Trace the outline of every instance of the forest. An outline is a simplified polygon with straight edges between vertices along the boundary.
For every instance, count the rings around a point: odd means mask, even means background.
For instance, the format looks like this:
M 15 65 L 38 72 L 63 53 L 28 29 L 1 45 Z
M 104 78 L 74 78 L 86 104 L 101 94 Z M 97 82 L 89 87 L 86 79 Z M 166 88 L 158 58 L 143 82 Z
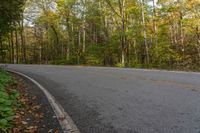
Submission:
M 188 70 L 200 70 L 200 0 L 0 0 L 0 63 L 30 64 L 46 64 L 69 65 L 111 66 L 120 67 L 149 68 Z

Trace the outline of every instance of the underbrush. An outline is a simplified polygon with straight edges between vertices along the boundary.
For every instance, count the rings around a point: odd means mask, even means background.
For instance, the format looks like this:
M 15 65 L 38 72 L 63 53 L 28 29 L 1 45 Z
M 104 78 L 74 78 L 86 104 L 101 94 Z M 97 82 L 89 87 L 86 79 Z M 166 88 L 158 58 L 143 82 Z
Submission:
M 17 84 L 17 82 L 13 79 L 11 75 L 5 71 L 1 69 L 0 70 L 0 132 L 7 132 L 12 128 L 13 122 L 15 115 L 15 111 L 18 105 L 17 102 L 17 98 L 19 97 L 19 93 L 15 90 L 15 88 Z

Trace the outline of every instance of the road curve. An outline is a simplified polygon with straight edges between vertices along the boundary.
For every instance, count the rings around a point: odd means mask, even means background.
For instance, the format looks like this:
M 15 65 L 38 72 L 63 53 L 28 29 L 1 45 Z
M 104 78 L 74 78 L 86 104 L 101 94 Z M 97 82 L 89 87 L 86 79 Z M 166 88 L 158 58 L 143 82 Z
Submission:
M 7 65 L 8 69 L 17 71 L 25 74 L 36 80 L 50 92 L 62 106 L 71 117 L 79 129 L 83 133 L 200 133 L 200 73 L 198 73 L 156 71 L 144 70 L 128 69 L 88 67 L 57 66 L 47 65 Z

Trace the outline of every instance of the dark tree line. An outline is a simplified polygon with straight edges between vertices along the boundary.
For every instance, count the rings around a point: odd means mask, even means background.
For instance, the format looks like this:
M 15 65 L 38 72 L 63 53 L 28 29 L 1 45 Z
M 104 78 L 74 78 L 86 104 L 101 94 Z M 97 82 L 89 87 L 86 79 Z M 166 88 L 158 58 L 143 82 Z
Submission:
M 23 63 L 25 60 L 25 54 L 24 50 L 25 48 L 23 32 L 23 14 L 25 1 L 23 0 L 0 0 L 0 53 L 1 57 L 0 58 L 1 62 L 6 62 L 15 63 L 19 62 L 19 59 L 22 52 L 23 54 L 21 58 L 23 58 Z

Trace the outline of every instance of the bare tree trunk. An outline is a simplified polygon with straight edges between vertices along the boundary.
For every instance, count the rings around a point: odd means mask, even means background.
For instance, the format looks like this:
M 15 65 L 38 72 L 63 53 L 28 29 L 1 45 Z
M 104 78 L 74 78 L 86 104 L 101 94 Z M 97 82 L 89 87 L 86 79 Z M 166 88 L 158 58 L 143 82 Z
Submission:
M 70 52 L 70 43 L 71 45 L 70 39 L 70 30 L 69 32 L 70 28 L 69 19 L 69 15 L 68 13 L 68 18 L 66 19 L 67 25 L 67 40 L 66 53 L 66 60 L 69 60 Z M 72 38 L 73 36 L 74 35 L 71 36 Z M 71 32 L 72 32 L 72 31 L 71 30 Z
M 184 60 L 185 53 L 184 38 L 183 23 L 182 22 L 183 18 L 182 7 L 181 3 L 182 5 L 182 1 L 180 0 L 176 1 L 178 2 L 180 10 L 179 11 L 179 19 L 178 23 L 179 29 L 179 33 L 180 37 L 179 40 L 181 47 L 182 54 L 183 58 L 183 62 Z
M 11 52 L 12 53 L 11 56 L 12 54 L 11 58 L 13 64 L 14 62 L 14 42 L 13 31 L 11 31 Z
M 44 52 L 43 54 L 44 50 L 44 38 L 42 30 L 40 32 L 41 37 L 40 48 L 40 64 L 42 64 L 43 60 Z
M 3 54 L 2 49 L 3 51 L 3 46 L 2 37 L 0 35 L 0 54 L 1 58 L 0 59 L 0 63 L 1 63 L 5 62 L 3 61 L 4 59 L 3 58 Z
M 8 40 L 9 52 L 9 63 L 13 62 L 12 61 L 12 57 L 11 44 L 11 35 L 9 33 Z
M 53 59 L 55 59 L 55 56 L 56 54 L 57 56 L 63 53 L 60 52 L 60 43 L 58 34 L 54 26 L 55 25 L 51 25 L 51 29 L 52 29 L 55 35 L 56 39 L 56 44 L 54 44 L 55 55 L 53 54 L 52 55 Z
M 156 5 L 155 0 L 153 0 L 153 22 L 154 36 L 154 42 L 157 48 L 157 30 L 156 17 Z
M 21 41 L 22 53 L 22 61 L 23 63 L 27 63 L 26 52 L 26 48 L 24 34 L 24 23 L 22 19 L 21 24 L 21 26 L 20 24 L 20 21 L 19 24 L 20 25 L 21 27 L 20 34 Z
M 182 52 L 184 58 L 185 47 L 184 46 L 184 36 L 183 25 L 182 21 L 183 17 L 181 11 L 180 14 L 179 27 L 180 39 L 180 43 L 182 47 Z
M 199 59 L 200 59 L 200 36 L 199 27 L 197 25 L 196 30 L 197 42 L 197 46 L 195 47 L 197 47 Z
M 156 60 L 154 58 L 154 64 L 158 58 L 158 43 L 157 45 L 158 41 L 157 37 L 158 35 L 157 34 L 157 30 L 156 17 L 157 16 L 156 11 L 156 5 L 155 0 L 153 0 L 153 28 L 154 32 L 153 37 L 153 42 L 155 46 L 156 50 L 155 52 Z
M 77 53 L 77 63 L 79 66 L 80 62 L 80 48 L 79 50 L 81 43 L 81 31 L 79 29 L 78 36 L 78 40 Z
M 83 45 L 82 52 L 85 53 L 86 47 L 86 0 L 82 0 L 84 1 L 83 4 L 84 7 L 83 8 L 84 12 L 83 10 Z
M 142 15 L 142 20 L 143 30 L 144 42 L 146 54 L 146 63 L 149 64 L 150 63 L 149 58 L 149 50 L 147 42 L 147 36 L 146 29 L 146 25 L 144 13 L 144 0 L 141 0 Z
M 18 37 L 18 33 L 19 32 L 15 31 L 15 39 L 16 43 L 15 41 L 16 49 L 16 63 L 19 64 L 19 48 Z
M 127 55 L 127 62 L 129 68 L 130 66 L 130 52 L 131 46 L 131 42 L 128 42 Z
M 126 38 L 126 34 L 125 36 L 126 32 L 125 19 L 125 8 L 126 0 L 122 0 L 122 3 L 121 0 L 118 0 L 120 12 L 121 20 L 122 25 L 121 26 L 122 30 L 121 28 L 122 32 L 121 39 L 121 52 L 122 50 L 121 57 L 121 62 L 122 66 L 125 66 L 125 52 Z
M 70 40 L 69 31 L 67 31 L 67 41 L 66 54 L 66 59 L 69 60 L 70 52 Z
M 86 30 L 85 30 L 85 26 L 83 27 L 83 53 L 85 53 L 85 50 L 86 50 Z M 85 22 L 84 22 L 85 23 Z M 85 24 L 84 24 L 85 25 Z
M 75 41 L 75 37 L 74 36 L 75 32 L 74 27 L 75 29 L 74 24 L 72 24 L 71 27 L 71 38 L 72 40 L 71 41 L 73 46 L 74 46 L 76 42 Z

